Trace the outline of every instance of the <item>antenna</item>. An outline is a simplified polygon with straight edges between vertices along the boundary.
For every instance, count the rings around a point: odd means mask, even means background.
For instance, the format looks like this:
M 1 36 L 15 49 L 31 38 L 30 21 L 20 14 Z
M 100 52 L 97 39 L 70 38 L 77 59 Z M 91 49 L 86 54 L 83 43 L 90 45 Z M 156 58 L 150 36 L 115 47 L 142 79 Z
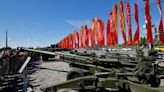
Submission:
M 8 32 L 6 28 L 6 49 L 8 46 Z

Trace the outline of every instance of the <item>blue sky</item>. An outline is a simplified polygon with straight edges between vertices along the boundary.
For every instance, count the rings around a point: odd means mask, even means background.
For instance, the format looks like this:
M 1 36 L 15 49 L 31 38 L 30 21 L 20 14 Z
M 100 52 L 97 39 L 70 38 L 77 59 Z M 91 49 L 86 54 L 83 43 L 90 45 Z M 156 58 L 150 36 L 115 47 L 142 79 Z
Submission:
M 107 21 L 109 13 L 112 9 L 112 5 L 117 4 L 118 4 L 118 0 L 0 0 L 0 47 L 6 46 L 5 45 L 5 30 L 7 29 L 9 33 L 9 46 L 14 47 L 20 46 L 27 47 L 31 46 L 38 47 L 38 46 L 43 47 L 55 43 L 59 41 L 70 33 L 74 33 L 72 31 L 79 30 L 80 26 L 86 24 L 90 27 L 90 20 L 95 17 L 98 17 L 104 21 L 105 25 Z M 158 9 L 156 5 L 154 5 L 151 9 L 152 21 L 155 25 L 159 25 L 159 14 Z M 131 11 L 132 15 L 134 13 L 133 4 L 136 3 L 139 5 L 139 9 L 143 9 L 143 0 L 121 0 L 124 2 L 130 2 L 131 6 Z M 141 35 L 143 34 L 143 30 L 142 26 L 144 23 L 144 11 L 142 10 L 139 14 L 139 19 L 140 25 Z M 134 16 L 131 17 L 132 21 L 132 25 L 133 33 L 134 34 L 136 27 Z M 119 29 L 119 42 L 122 42 L 122 36 Z M 157 2 L 155 1 L 157 0 L 148 0 L 150 1 L 150 5 Z M 164 11 L 164 0 L 160 0 L 163 2 L 162 4 L 162 8 Z

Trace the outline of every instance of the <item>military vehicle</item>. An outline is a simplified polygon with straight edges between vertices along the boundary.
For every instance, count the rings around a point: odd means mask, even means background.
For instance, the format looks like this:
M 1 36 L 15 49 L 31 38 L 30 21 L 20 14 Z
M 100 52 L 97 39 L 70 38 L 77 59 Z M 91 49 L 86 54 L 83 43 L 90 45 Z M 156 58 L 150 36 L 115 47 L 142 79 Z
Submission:
M 62 51 L 68 51 L 69 49 L 60 48 L 58 45 L 59 44 L 52 44 L 49 46 L 41 48 L 37 48 L 37 50 L 40 50 L 49 52 Z M 54 58 L 54 55 L 42 53 L 40 53 L 42 57 L 43 60 L 46 61 L 50 59 L 50 58 Z M 21 48 L 22 48 L 22 47 L 21 46 Z
M 74 50 L 69 52 L 52 52 L 42 51 L 30 49 L 23 49 L 30 52 L 41 53 L 52 55 L 59 55 L 61 60 L 70 64 L 70 66 L 74 68 L 72 70 L 68 72 L 67 77 L 67 81 L 57 84 L 53 85 L 49 85 L 41 89 L 45 92 L 55 92 L 60 89 L 67 88 L 74 90 L 77 90 L 81 92 L 164 92 L 164 87 L 160 87 L 160 82 L 162 81 L 160 80 L 164 78 L 164 67 L 159 65 L 162 63 L 162 60 L 158 59 L 158 53 L 153 50 L 148 52 L 149 56 L 144 56 L 142 50 L 136 49 L 136 56 L 132 57 L 130 55 L 116 52 L 117 53 L 112 53 L 108 51 L 107 50 L 105 54 L 99 54 L 99 55 L 93 51 L 90 52 L 92 53 L 87 53 L 88 50 L 83 52 L 78 52 L 78 50 Z

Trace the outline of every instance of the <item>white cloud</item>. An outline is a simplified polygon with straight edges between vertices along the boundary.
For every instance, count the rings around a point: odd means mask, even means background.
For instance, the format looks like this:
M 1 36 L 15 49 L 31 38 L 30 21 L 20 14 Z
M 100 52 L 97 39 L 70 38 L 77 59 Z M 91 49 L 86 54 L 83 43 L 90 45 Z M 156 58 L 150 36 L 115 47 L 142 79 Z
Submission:
M 84 25 L 88 25 L 89 27 L 90 23 L 90 20 L 66 20 L 67 23 L 79 29 L 80 27 Z

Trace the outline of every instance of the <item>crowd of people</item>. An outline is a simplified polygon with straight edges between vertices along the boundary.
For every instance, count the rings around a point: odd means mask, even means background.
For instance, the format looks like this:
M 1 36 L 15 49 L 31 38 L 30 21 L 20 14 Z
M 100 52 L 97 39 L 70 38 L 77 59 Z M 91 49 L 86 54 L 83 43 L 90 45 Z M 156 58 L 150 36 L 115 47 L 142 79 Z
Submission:
M 25 60 L 26 60 L 27 56 L 29 56 L 29 53 L 26 51 L 21 50 L 17 49 L 6 48 L 2 48 L 1 50 L 0 48 L 0 80 L 3 80 L 5 75 L 11 74 L 15 74 L 18 73 L 19 68 L 21 67 Z

